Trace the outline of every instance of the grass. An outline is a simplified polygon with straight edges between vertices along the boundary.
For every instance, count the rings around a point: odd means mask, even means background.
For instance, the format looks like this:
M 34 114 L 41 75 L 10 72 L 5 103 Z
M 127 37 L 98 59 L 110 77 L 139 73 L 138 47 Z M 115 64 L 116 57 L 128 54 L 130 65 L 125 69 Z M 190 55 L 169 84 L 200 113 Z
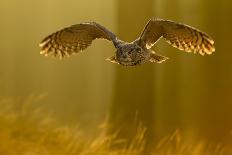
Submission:
M 21 100 L 0 98 L 0 155 L 141 155 L 144 147 L 143 137 L 145 130 L 141 128 L 131 145 L 124 148 L 111 150 L 111 146 L 113 142 L 111 141 L 112 137 L 106 136 L 102 134 L 91 140 L 86 139 L 79 129 L 75 127 L 62 126 L 57 123 L 48 112 L 46 112 L 41 106 L 37 105 L 43 96 L 33 96 L 33 95 L 24 100 Z M 194 144 L 185 144 L 181 137 L 181 133 L 177 130 L 173 135 L 166 136 L 157 144 L 153 148 L 152 154 L 157 155 L 232 155 L 232 145 L 226 144 L 211 145 L 205 141 L 200 140 Z

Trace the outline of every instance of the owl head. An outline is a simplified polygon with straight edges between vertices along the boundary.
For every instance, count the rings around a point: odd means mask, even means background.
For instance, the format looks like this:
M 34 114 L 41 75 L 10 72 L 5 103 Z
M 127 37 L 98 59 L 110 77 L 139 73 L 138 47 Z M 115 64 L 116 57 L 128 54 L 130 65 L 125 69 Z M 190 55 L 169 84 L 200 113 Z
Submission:
M 120 64 L 125 65 L 130 65 L 135 64 L 138 62 L 136 61 L 141 61 L 141 57 L 143 54 L 143 49 L 139 46 L 135 44 L 127 44 L 123 45 L 119 48 L 117 49 L 116 54 L 116 58 Z

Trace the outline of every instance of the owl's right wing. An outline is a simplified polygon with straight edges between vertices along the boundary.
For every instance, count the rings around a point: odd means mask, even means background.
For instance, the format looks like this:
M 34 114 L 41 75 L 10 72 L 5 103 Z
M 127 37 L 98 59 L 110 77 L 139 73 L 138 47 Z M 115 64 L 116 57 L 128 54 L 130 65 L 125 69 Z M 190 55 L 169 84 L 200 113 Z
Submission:
M 39 45 L 41 47 L 41 51 L 40 53 L 46 56 L 50 56 L 62 58 L 68 56 L 73 55 L 71 54 L 77 53 L 85 49 L 89 46 L 90 46 L 93 40 L 98 39 L 105 39 L 109 41 L 112 41 L 116 46 L 117 42 L 117 39 L 115 35 L 115 34 L 108 30 L 106 28 L 95 22 L 85 22 L 87 23 L 82 23 L 65 28 L 50 35 L 43 39 Z
M 178 23 L 168 20 L 164 20 L 160 19 L 152 18 L 145 27 L 138 41 L 138 42 L 142 47 L 151 48 L 156 42 L 159 38 L 164 37 L 168 43 L 177 48 L 180 50 L 185 50 L 183 51 L 190 52 L 199 53 L 202 55 L 207 54 L 211 54 L 215 51 L 214 42 L 212 38 L 208 35 L 207 34 L 187 25 Z

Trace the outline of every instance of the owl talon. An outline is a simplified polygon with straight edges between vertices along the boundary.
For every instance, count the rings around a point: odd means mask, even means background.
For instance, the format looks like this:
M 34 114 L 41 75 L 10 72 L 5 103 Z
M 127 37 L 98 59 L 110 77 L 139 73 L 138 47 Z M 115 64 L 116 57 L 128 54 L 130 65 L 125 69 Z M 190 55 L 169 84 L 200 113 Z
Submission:
M 104 59 L 107 61 L 109 61 L 113 63 L 119 64 L 118 61 L 117 61 L 115 56 L 111 56 L 111 57 Z
M 151 53 L 150 60 L 149 59 L 150 62 L 161 63 L 167 60 L 168 59 L 170 58 L 164 56 L 153 53 Z

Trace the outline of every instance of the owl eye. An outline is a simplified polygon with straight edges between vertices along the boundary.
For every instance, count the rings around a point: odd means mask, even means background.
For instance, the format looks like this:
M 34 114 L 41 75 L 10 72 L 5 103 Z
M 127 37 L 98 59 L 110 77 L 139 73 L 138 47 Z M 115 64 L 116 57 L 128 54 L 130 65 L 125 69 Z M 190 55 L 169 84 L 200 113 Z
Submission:
M 139 50 L 140 52 L 140 48 L 136 48 L 137 53 Z
M 132 53 L 133 49 L 132 49 L 127 53 L 130 55 Z

